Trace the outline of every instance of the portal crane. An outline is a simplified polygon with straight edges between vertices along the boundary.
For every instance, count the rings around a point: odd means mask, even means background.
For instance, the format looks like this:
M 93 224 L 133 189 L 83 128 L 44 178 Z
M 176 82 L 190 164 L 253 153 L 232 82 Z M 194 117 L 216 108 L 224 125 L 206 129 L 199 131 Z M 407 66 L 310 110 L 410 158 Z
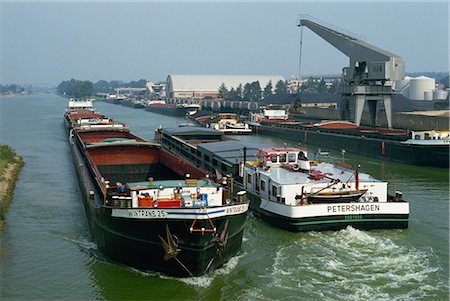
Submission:
M 297 27 L 306 26 L 333 46 L 349 57 L 350 61 L 349 67 L 343 68 L 343 75 L 344 85 L 341 91 L 342 96 L 341 111 L 341 118 L 348 120 L 353 116 L 355 124 L 360 125 L 363 109 L 367 100 L 372 125 L 376 125 L 377 115 L 379 108 L 378 103 L 382 102 L 384 105 L 388 127 L 392 128 L 392 117 L 391 100 L 394 93 L 392 87 L 393 81 L 404 79 L 404 60 L 399 56 L 377 47 L 370 44 L 352 34 L 328 25 L 324 22 L 307 15 L 301 15 Z

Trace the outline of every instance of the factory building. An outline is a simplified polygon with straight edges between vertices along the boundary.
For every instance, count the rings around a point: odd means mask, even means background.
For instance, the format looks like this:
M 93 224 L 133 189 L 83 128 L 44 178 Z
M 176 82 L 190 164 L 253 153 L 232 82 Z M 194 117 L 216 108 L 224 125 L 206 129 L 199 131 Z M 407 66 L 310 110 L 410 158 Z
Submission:
M 228 90 L 232 88 L 236 89 L 241 84 L 243 88 L 245 84 L 259 81 L 262 90 L 270 80 L 274 89 L 278 81 L 286 81 L 282 76 L 272 75 L 268 76 L 260 75 L 184 75 L 174 74 L 168 76 L 166 82 L 166 94 L 168 98 L 189 98 L 200 99 L 207 97 L 217 98 L 219 95 L 219 88 L 223 83 Z

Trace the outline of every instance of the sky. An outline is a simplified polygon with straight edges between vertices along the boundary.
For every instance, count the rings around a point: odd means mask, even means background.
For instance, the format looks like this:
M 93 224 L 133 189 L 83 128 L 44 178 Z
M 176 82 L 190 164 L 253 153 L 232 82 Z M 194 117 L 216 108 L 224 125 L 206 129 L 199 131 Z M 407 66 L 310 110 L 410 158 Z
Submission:
M 449 68 L 449 1 L 429 2 L 389 2 L 298 1 L 294 2 L 161 2 L 98 2 L 77 1 L 67 2 L 9 1 L 0 0 L 0 84 L 56 84 L 72 78 L 91 81 L 106 80 L 132 81 L 142 78 L 153 81 L 164 81 L 169 74 L 200 74 L 281 75 L 287 79 L 299 74 L 300 31 L 296 24 L 301 14 L 307 14 L 343 29 L 366 37 L 367 42 L 400 56 L 405 60 L 406 72 L 447 72 Z M 349 63 L 349 58 L 308 29 L 304 27 L 300 74 L 304 77 L 315 75 L 338 75 Z

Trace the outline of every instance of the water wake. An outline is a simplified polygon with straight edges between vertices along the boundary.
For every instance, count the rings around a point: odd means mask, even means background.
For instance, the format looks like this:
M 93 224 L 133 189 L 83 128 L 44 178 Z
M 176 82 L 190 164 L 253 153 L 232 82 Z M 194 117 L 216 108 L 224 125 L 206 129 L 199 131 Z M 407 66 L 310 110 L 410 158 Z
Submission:
M 313 232 L 302 235 L 299 239 L 289 245 L 280 247 L 276 253 L 273 265 L 268 269 L 267 274 L 261 276 L 268 284 L 257 292 L 258 298 L 270 296 L 270 290 L 276 290 L 279 298 L 302 297 L 306 299 L 329 300 L 419 300 L 426 298 L 437 300 L 442 298 L 447 290 L 445 273 L 437 261 L 432 249 L 419 250 L 415 248 L 396 244 L 395 237 L 401 236 L 401 231 L 390 231 L 390 238 L 386 238 L 386 232 L 366 232 L 349 227 L 343 231 L 321 233 Z
M 240 258 L 241 258 L 245 255 L 243 254 L 232 258 L 220 268 L 202 276 L 196 277 L 177 278 L 160 275 L 161 278 L 166 279 L 170 279 L 180 281 L 186 284 L 202 288 L 208 288 L 212 284 L 216 277 L 229 274 L 237 267 Z

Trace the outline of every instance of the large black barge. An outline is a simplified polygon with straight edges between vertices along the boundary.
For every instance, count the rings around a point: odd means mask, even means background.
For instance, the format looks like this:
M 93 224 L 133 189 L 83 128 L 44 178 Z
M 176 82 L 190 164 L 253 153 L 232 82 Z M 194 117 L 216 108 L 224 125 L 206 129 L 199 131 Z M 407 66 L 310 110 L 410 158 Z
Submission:
M 240 194 L 237 199 L 232 199 L 229 189 L 204 177 L 207 172 L 164 150 L 157 143 L 145 141 L 129 132 L 126 128 L 118 127 L 108 128 L 104 125 L 84 124 L 70 130 L 69 140 L 81 191 L 83 203 L 92 236 L 99 250 L 113 260 L 138 269 L 161 272 L 168 275 L 180 277 L 201 275 L 221 266 L 240 251 L 248 204 L 244 201 L 245 195 Z
M 403 130 L 395 130 L 379 128 L 369 128 L 359 127 L 346 122 L 326 122 L 315 124 L 311 124 L 287 120 L 281 121 L 262 121 L 257 127 L 256 132 L 260 134 L 274 135 L 278 135 L 298 141 L 302 143 L 314 145 L 325 148 L 341 150 L 351 153 L 409 164 L 449 168 L 449 158 L 450 140 L 439 135 L 425 134 L 424 138 L 420 139 L 414 133 Z

